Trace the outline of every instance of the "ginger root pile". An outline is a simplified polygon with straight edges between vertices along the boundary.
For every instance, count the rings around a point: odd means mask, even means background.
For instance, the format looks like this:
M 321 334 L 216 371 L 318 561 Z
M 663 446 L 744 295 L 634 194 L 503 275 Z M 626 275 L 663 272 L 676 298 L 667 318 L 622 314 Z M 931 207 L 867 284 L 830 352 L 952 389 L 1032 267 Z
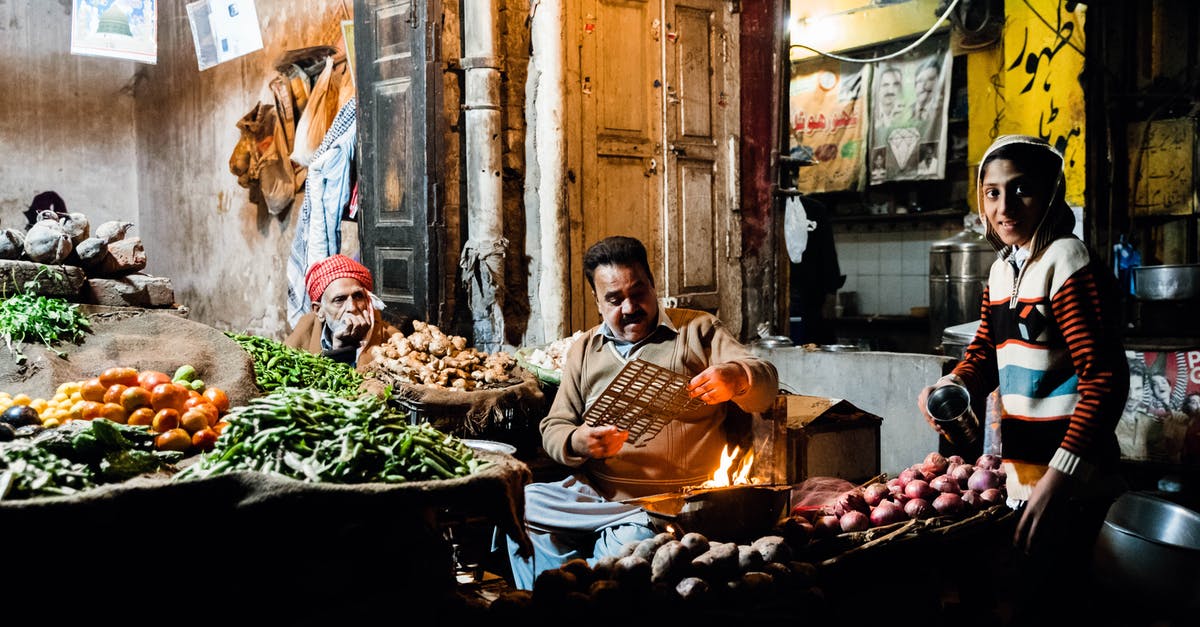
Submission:
M 508 381 L 516 361 L 506 352 L 487 353 L 468 346 L 465 337 L 446 335 L 436 326 L 420 321 L 413 321 L 414 332 L 406 336 L 402 333 L 395 333 L 384 343 L 370 349 L 372 358 L 369 368 L 392 380 L 413 384 L 433 385 L 453 390 L 468 391 Z

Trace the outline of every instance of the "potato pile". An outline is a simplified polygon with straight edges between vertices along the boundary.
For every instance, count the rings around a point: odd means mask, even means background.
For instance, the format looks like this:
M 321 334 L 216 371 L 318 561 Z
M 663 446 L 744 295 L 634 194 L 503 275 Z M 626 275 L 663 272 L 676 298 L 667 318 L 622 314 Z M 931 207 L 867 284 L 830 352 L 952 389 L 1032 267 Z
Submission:
M 507 382 L 512 378 L 512 369 L 516 362 L 512 356 L 505 352 L 487 353 L 468 346 L 465 337 L 444 334 L 437 326 L 420 321 L 414 321 L 412 334 L 395 333 L 385 343 L 371 348 L 372 361 L 367 367 L 386 381 L 437 386 L 452 390 L 469 391 Z
M 666 531 L 647 539 L 626 543 L 617 556 L 602 557 L 592 566 L 582 559 L 573 559 L 559 568 L 539 572 L 531 591 L 514 590 L 504 592 L 488 607 L 492 615 L 520 619 L 566 611 L 567 615 L 589 616 L 593 612 L 608 612 L 612 615 L 596 616 L 608 620 L 644 619 L 662 611 L 677 624 L 686 624 L 713 608 L 737 608 L 744 611 L 784 604 L 795 610 L 797 616 L 815 616 L 820 608 L 821 592 L 816 587 L 818 570 L 811 562 L 800 561 L 782 536 L 766 535 L 748 544 L 713 541 L 695 531 L 678 536 Z M 572 613 L 572 607 L 583 613 Z

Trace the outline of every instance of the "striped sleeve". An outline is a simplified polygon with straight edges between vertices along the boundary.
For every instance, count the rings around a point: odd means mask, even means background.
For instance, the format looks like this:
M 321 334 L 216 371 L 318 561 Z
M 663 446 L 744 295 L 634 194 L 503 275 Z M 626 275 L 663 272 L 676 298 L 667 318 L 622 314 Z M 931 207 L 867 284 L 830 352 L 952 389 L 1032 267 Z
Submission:
M 959 376 L 973 397 L 985 395 L 998 386 L 998 373 L 995 344 L 990 326 L 991 312 L 989 293 L 991 286 L 985 286 L 980 304 L 980 324 L 973 339 L 965 350 L 963 359 L 954 367 L 952 374 Z
M 1113 433 L 1122 411 L 1129 384 L 1128 368 L 1121 345 L 1117 321 L 1104 317 L 1113 315 L 1113 310 L 1104 308 L 1108 295 L 1101 293 L 1096 265 L 1093 261 L 1070 276 L 1051 298 L 1051 309 L 1067 346 L 1078 377 L 1077 390 L 1079 397 L 1060 448 L 1084 461 L 1094 457 L 1099 443 Z

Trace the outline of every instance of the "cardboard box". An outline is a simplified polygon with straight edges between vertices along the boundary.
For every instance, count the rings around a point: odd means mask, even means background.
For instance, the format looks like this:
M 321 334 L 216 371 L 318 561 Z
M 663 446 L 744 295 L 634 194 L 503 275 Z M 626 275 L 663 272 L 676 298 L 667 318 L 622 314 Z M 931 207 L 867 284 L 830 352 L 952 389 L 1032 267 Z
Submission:
M 880 473 L 880 432 L 882 418 L 862 410 L 842 399 L 780 393 L 776 400 L 768 427 L 755 434 L 755 446 L 764 464 L 773 468 L 765 473 L 777 482 L 798 483 L 812 477 L 834 477 L 857 483 L 865 482 Z

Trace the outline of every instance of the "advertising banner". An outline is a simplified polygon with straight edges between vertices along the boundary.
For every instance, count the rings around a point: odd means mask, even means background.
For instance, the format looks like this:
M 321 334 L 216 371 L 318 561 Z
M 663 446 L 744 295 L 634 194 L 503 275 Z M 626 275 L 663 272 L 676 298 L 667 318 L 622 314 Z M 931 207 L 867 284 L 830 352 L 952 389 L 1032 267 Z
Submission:
M 790 154 L 816 163 L 799 169 L 795 186 L 803 193 L 861 190 L 864 171 L 865 100 L 864 87 L 869 66 L 819 58 L 794 64 L 789 90 Z
M 947 115 L 951 77 L 952 57 L 947 37 L 929 40 L 914 50 L 894 58 L 876 63 L 872 74 L 870 104 L 870 184 L 875 185 L 889 181 L 939 179 L 945 178 Z

